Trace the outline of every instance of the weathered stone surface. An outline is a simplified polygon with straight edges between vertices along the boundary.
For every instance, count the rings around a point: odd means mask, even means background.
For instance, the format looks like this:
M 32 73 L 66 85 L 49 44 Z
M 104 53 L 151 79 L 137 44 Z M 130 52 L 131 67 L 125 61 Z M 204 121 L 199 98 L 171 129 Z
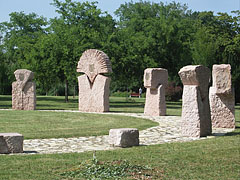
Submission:
M 212 126 L 215 128 L 235 128 L 235 108 L 234 110 L 235 105 L 234 92 L 232 88 L 231 77 L 231 66 L 228 64 L 222 64 L 220 65 L 213 65 L 213 74 L 212 72 L 213 80 L 213 85 L 210 89 L 210 93 L 209 95 L 211 112 Z
M 137 129 L 133 128 L 122 128 L 118 129 L 110 129 L 109 134 L 109 144 L 113 146 L 120 147 L 125 147 L 138 146 L 139 144 L 139 131 Z
M 36 108 L 36 86 L 34 82 L 31 82 L 32 78 L 33 80 L 34 73 L 28 70 L 24 69 L 19 69 L 21 70 L 16 70 L 14 73 L 17 81 L 12 83 L 12 109 L 19 110 L 35 110 Z
M 109 111 L 109 94 L 110 78 L 102 75 L 100 74 L 106 73 L 110 73 L 112 72 L 111 63 L 108 57 L 104 52 L 94 49 L 89 49 L 84 52 L 80 59 L 78 63 L 77 70 L 77 72 L 82 72 L 86 74 L 78 77 L 79 85 L 79 110 L 85 112 L 104 112 Z
M 208 101 L 207 97 L 203 102 L 200 93 L 199 87 L 198 86 L 194 86 L 186 85 L 183 90 L 183 94 L 182 115 L 182 127 L 181 125 L 182 134 L 186 136 L 195 137 L 200 137 L 210 135 L 212 130 L 211 125 L 210 113 Z
M 23 151 L 23 136 L 21 134 L 15 133 L 0 133 L 0 153 L 4 154 L 9 153 L 22 153 Z
M 183 92 L 183 96 L 182 101 L 183 99 L 182 110 L 182 119 L 183 123 L 181 128 L 182 130 L 182 134 L 186 136 L 196 137 L 200 137 L 210 135 L 212 131 L 211 120 L 210 109 L 208 95 L 208 87 L 210 76 L 210 71 L 207 67 L 199 66 L 187 66 L 182 68 L 179 72 L 181 78 L 184 85 Z
M 166 115 L 166 110 L 165 93 L 165 89 L 167 85 L 168 79 L 168 72 L 166 69 L 160 68 L 146 68 L 144 72 L 144 85 L 147 89 L 146 94 L 146 100 L 145 104 L 144 113 L 145 115 L 154 116 L 162 116 Z
M 3 136 L 0 136 L 0 154 L 5 154 L 9 153 L 7 145 L 5 140 Z
M 17 110 L 35 110 L 36 108 L 36 87 L 35 82 L 27 82 L 23 91 L 20 90 L 17 82 L 13 82 L 12 85 L 12 109 Z
M 231 72 L 231 68 L 230 64 L 222 64 L 220 65 L 213 65 L 212 73 L 213 83 L 213 88 L 214 86 L 216 90 L 216 94 L 231 94 L 232 92 Z
M 165 92 L 165 86 L 161 85 L 156 89 L 147 88 L 146 94 L 146 98 L 144 110 L 144 115 L 155 116 L 165 116 L 166 114 L 166 109 Z
M 158 88 L 159 85 L 162 85 L 167 86 L 168 80 L 168 71 L 166 69 L 160 68 L 147 68 L 146 70 L 145 68 L 144 75 L 144 87 L 147 88 L 153 88 L 151 89 L 156 88 L 154 89 Z
M 94 49 L 88 49 L 90 50 L 86 50 L 82 55 L 78 63 L 77 70 L 77 72 L 81 72 L 85 73 L 88 77 L 91 83 L 93 83 L 95 78 L 99 74 L 107 73 L 111 73 L 112 72 L 111 63 L 108 56 L 102 51 Z
M 94 83 L 92 85 L 87 76 L 87 75 L 82 75 L 78 77 L 79 87 L 79 110 L 85 112 L 105 112 L 109 111 L 109 90 L 110 82 L 111 78 L 102 75 L 98 75 L 95 79 Z
M 235 111 L 234 106 L 235 108 L 235 103 L 234 94 L 217 94 L 216 92 L 216 88 L 211 86 L 209 94 L 211 113 L 212 127 L 217 128 L 235 128 Z
M 210 69 L 201 65 L 189 65 L 180 69 L 179 73 L 178 73 L 182 81 L 183 85 L 194 85 L 199 86 L 199 88 L 201 95 L 202 98 L 208 97 L 209 92 L 208 88 L 210 80 L 211 73 Z

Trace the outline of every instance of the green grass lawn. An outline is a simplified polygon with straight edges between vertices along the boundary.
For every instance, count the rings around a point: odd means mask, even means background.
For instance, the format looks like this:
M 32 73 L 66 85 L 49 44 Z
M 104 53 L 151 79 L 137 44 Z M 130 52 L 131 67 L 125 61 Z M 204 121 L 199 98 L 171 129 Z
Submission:
M 131 117 L 115 115 L 103 115 L 86 113 L 74 112 L 63 112 L 29 111 L 0 111 L 0 126 L 1 132 L 17 132 L 23 134 L 25 139 L 48 138 L 74 137 L 87 136 L 107 135 L 110 129 L 117 128 L 126 128 L 128 127 L 137 128 L 140 130 L 155 126 L 159 124 L 146 119 Z
M 73 98 L 69 96 L 69 102 L 67 103 L 64 102 L 64 97 L 62 96 L 37 96 L 37 104 L 36 109 L 39 110 L 78 110 L 78 97 Z M 143 113 L 144 109 L 145 98 L 137 98 L 115 97 L 110 97 L 110 112 L 137 113 Z M 181 102 L 167 102 L 167 115 L 173 115 L 180 116 L 181 114 Z M 11 109 L 12 105 L 11 104 L 11 96 L 0 95 L 0 109 Z
M 111 151 L 97 151 L 96 155 L 98 160 L 101 161 L 127 160 L 134 164 L 150 166 L 153 170 L 154 179 L 191 179 L 234 180 L 240 178 L 240 107 L 238 104 L 235 109 L 236 123 L 236 130 L 224 136 L 198 141 L 182 143 L 169 143 L 158 145 L 127 148 Z M 0 155 L 0 180 L 41 180 L 64 179 L 60 174 L 65 171 L 76 169 L 83 161 L 92 159 L 92 152 L 84 153 L 55 154 L 43 155 Z M 38 133 L 33 132 L 35 129 L 37 131 L 39 127 L 54 130 L 59 128 L 59 132 L 52 136 L 63 135 L 65 132 L 66 138 L 71 130 L 65 130 L 68 128 L 81 128 L 78 119 L 89 121 L 91 118 L 93 120 L 86 126 L 93 126 L 95 118 L 99 118 L 103 121 L 107 121 L 118 124 L 122 119 L 117 117 L 113 120 L 115 116 L 107 115 L 100 116 L 95 114 L 58 112 L 24 111 L 0 111 L 0 127 L 1 131 L 9 125 L 12 130 L 17 127 L 25 131 L 25 133 L 29 133 L 28 138 L 38 137 Z M 110 111 L 117 112 L 143 112 L 143 107 L 144 99 L 133 98 L 131 99 L 110 97 Z M 63 103 L 63 97 L 38 97 L 38 109 L 45 109 L 77 109 L 77 99 L 70 99 L 70 103 Z M 167 102 L 167 111 L 168 115 L 181 115 L 181 102 Z M 11 96 L 0 96 L 0 108 L 11 109 Z M 128 116 L 125 121 L 136 121 L 137 123 L 131 126 L 143 125 L 143 129 L 149 126 L 149 121 L 143 122 L 137 121 L 140 119 L 128 119 Z M 46 123 L 46 127 L 40 123 L 43 121 Z M 49 128 L 56 121 L 60 122 Z M 38 122 L 37 126 L 30 125 Z M 89 131 L 88 133 L 98 133 L 98 132 Z M 106 131 L 102 129 L 100 135 Z M 100 126 L 100 124 L 94 124 L 94 126 Z M 46 131 L 45 133 L 50 133 L 50 131 Z

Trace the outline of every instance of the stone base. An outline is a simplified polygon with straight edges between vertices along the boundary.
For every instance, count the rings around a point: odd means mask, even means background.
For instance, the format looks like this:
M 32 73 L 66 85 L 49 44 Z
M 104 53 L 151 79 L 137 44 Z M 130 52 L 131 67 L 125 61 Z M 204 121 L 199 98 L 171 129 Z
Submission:
M 165 116 L 166 114 L 166 110 L 165 93 L 165 87 L 162 85 L 161 85 L 156 89 L 147 88 L 146 96 L 146 100 L 144 109 L 144 113 L 145 115 L 154 116 Z
M 181 125 L 182 134 L 186 136 L 195 137 L 200 137 L 209 135 L 213 132 L 212 131 L 209 102 L 208 97 L 206 97 L 203 101 L 200 94 L 200 90 L 198 86 L 186 85 L 184 86 L 183 95 L 182 116 L 182 127 Z
M 139 131 L 137 129 L 133 128 L 122 128 L 118 129 L 110 129 L 109 134 L 109 144 L 113 146 L 120 147 L 125 147 L 138 146 L 139 144 Z
M 234 94 L 216 94 L 216 88 L 212 87 L 210 89 L 209 95 L 210 103 L 211 115 L 212 123 L 212 127 L 217 128 L 235 128 L 235 103 Z
M 111 78 L 101 75 L 97 75 L 95 79 L 93 84 L 91 84 L 91 83 L 86 75 L 83 75 L 78 77 L 79 87 L 79 110 L 83 112 L 108 112 L 109 110 L 109 90 L 110 82 Z
M 17 110 L 35 110 L 36 108 L 36 86 L 34 82 L 27 82 L 22 92 L 20 85 L 16 82 L 13 82 L 12 85 L 12 109 Z
M 18 153 L 22 153 L 23 151 L 23 139 L 24 139 L 22 135 L 17 133 L 0 133 L 0 154 Z

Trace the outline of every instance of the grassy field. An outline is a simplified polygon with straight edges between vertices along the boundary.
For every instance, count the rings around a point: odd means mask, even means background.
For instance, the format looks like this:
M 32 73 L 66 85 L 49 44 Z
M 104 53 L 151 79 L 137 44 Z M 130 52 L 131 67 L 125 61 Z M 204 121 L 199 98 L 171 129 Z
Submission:
M 69 102 L 67 103 L 64 102 L 64 97 L 60 96 L 38 96 L 37 99 L 37 107 L 36 105 L 37 110 L 78 110 L 78 99 L 76 96 L 75 98 L 69 97 Z M 144 106 L 145 98 L 134 98 L 114 97 L 110 97 L 110 112 L 139 113 L 143 113 L 144 109 Z M 173 115 L 180 116 L 181 114 L 181 102 L 167 102 L 167 115 Z M 0 95 L 0 109 L 11 109 L 11 96 L 4 96 Z
M 0 126 L 1 132 L 17 132 L 23 134 L 25 139 L 47 138 L 76 137 L 85 136 L 108 135 L 109 129 L 118 128 L 125 128 L 130 127 L 137 128 L 140 130 L 148 128 L 157 125 L 157 123 L 144 119 L 124 116 L 112 115 L 103 115 L 86 113 L 74 112 L 63 112 L 29 111 L 0 111 Z
M 142 146 L 131 148 L 127 148 L 111 151 L 97 151 L 96 156 L 99 161 L 129 160 L 132 164 L 147 165 L 153 169 L 153 179 L 194 179 L 231 180 L 240 179 L 240 105 L 236 106 L 236 130 L 230 133 L 225 136 L 198 141 L 182 143 L 173 143 L 149 146 Z M 41 180 L 64 179 L 60 174 L 65 171 L 76 169 L 83 161 L 92 159 L 92 152 L 84 153 L 55 154 L 45 155 L 1 155 L 0 160 L 1 164 L 0 169 L 0 179 L 5 180 Z M 43 117 L 44 121 L 50 124 L 54 124 L 50 117 L 56 117 L 59 121 L 59 125 L 61 132 L 65 132 L 64 127 L 68 126 L 74 129 L 74 123 L 81 116 L 85 116 L 85 113 L 72 113 L 46 112 L 33 111 L 29 112 L 17 111 L 0 111 L 1 130 L 10 124 L 13 129 L 16 117 L 26 117 L 18 121 L 17 126 L 27 131 L 32 125 L 30 113 L 34 113 L 36 123 L 38 116 Z M 143 107 L 144 99 L 138 98 L 131 99 L 110 97 L 110 110 L 114 112 L 143 112 Z M 77 99 L 70 99 L 70 103 L 63 103 L 63 97 L 38 97 L 38 109 L 77 109 Z M 181 102 L 167 102 L 167 111 L 168 115 L 181 115 Z M 11 96 L 0 96 L 0 108 L 11 109 Z M 8 123 L 8 119 L 2 121 L 3 117 L 12 119 L 14 121 Z M 96 115 L 92 114 L 86 114 L 91 116 L 95 120 Z M 29 133 L 29 138 L 36 135 Z M 136 126 L 145 122 L 138 122 Z M 150 126 L 146 120 L 147 125 L 143 128 Z M 114 117 L 108 116 L 110 120 Z M 101 117 L 104 122 L 105 117 Z M 21 123 L 21 121 L 26 121 L 26 123 Z M 134 122 L 138 119 L 132 119 Z M 64 178 L 68 180 L 73 178 Z M 32 128 L 29 132 L 34 131 Z M 82 128 L 77 124 L 78 128 Z M 34 128 L 37 130 L 38 126 Z M 104 132 L 103 129 L 100 134 Z M 95 132 L 89 132 L 90 134 Z

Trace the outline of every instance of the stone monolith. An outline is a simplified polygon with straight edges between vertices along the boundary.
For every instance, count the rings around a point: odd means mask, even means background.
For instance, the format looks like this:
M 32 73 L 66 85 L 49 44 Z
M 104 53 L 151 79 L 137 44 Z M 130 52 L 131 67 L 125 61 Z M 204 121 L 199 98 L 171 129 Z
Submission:
M 235 128 L 235 108 L 234 110 L 235 104 L 234 91 L 232 87 L 231 76 L 231 66 L 228 64 L 222 64 L 220 65 L 213 65 L 212 74 L 213 81 L 213 85 L 210 89 L 209 96 L 210 102 L 210 106 L 212 123 L 212 127 L 217 128 Z
M 182 107 L 182 127 L 181 125 L 182 134 L 186 136 L 196 137 L 200 137 L 210 135 L 212 131 L 210 110 L 209 101 L 208 94 L 209 96 L 208 90 L 208 86 L 210 79 L 210 70 L 206 67 L 199 65 L 190 65 L 184 67 L 179 71 L 179 75 L 181 79 L 184 86 L 183 88 Z
M 77 72 L 80 72 L 85 74 L 78 77 L 79 87 L 79 110 L 85 112 L 105 112 L 109 111 L 109 95 L 110 77 L 105 76 L 102 74 L 110 73 L 112 72 L 111 63 L 108 56 L 103 52 L 95 49 L 89 49 L 84 52 L 81 57 L 78 63 L 77 70 Z
M 33 76 L 34 78 L 34 74 L 33 72 L 26 69 L 19 69 L 14 72 L 15 76 L 17 81 L 13 82 L 12 85 L 12 109 L 19 110 L 35 110 L 36 108 L 36 87 L 35 82 L 32 82 Z
M 147 90 L 146 91 L 146 100 L 144 109 L 144 113 L 145 115 L 154 116 L 162 116 L 166 115 L 166 110 L 165 93 L 165 89 L 167 85 L 168 79 L 168 72 L 166 69 L 160 68 L 146 68 L 144 72 L 144 86 Z

